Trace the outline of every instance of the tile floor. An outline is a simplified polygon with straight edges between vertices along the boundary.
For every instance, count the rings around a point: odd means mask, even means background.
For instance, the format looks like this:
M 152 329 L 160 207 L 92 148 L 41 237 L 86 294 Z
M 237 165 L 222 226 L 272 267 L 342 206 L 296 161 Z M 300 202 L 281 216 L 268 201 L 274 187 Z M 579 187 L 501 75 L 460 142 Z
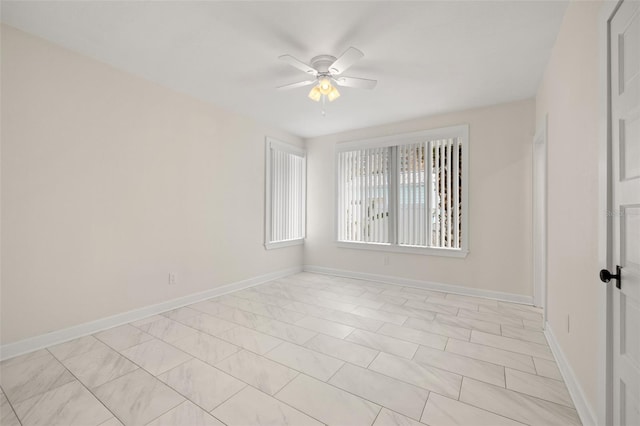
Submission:
M 309 273 L 303 273 L 188 306 L 5 361 L 0 364 L 1 425 L 79 425 L 83 426 L 150 425 L 375 425 L 576 425 L 581 423 L 541 330 L 542 316 L 537 308 L 485 299 Z

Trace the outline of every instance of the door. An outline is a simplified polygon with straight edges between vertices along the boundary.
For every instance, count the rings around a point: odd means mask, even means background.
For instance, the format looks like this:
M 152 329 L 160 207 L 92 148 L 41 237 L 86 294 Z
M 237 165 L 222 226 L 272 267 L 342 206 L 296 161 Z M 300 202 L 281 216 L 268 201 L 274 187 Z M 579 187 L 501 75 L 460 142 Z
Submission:
M 613 413 L 615 425 L 640 425 L 640 1 L 624 0 L 610 22 L 611 128 L 611 142 L 612 164 L 611 175 L 613 208 L 610 212 L 613 226 L 612 248 L 614 267 L 621 265 L 619 282 L 610 281 L 620 285 L 619 289 L 613 288 Z

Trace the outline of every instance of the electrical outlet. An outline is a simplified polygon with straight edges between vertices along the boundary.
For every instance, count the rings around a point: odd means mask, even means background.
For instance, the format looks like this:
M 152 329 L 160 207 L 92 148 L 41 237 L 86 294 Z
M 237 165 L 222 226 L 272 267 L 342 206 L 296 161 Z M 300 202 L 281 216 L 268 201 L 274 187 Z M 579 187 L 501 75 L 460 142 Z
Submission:
M 390 256 L 386 255 L 384 257 L 384 265 L 387 266 L 389 265 L 390 261 L 389 257 Z
M 176 275 L 173 273 L 169 273 L 169 280 L 168 284 L 171 285 L 175 285 L 177 284 L 176 279 Z

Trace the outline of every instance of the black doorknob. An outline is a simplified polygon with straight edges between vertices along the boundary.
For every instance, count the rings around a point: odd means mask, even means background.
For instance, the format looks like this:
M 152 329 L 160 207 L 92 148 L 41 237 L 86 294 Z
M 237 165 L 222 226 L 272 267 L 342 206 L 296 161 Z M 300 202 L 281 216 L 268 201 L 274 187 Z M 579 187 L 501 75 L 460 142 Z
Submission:
M 621 276 L 620 270 L 621 272 L 621 268 L 618 264 L 618 266 L 616 266 L 616 274 L 612 274 L 611 272 L 606 269 L 602 269 L 599 274 L 600 280 L 605 283 L 611 282 L 611 278 L 616 280 L 616 286 L 619 290 L 621 288 L 621 284 L 620 280 Z

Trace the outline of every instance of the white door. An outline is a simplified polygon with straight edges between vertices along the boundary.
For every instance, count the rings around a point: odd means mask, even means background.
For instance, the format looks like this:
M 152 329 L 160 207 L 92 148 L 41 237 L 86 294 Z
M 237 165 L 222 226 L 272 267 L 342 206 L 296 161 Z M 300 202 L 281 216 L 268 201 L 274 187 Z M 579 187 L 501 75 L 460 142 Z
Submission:
M 615 425 L 640 425 L 640 1 L 624 0 L 611 21 L 610 45 L 611 59 L 611 104 L 612 168 L 611 173 L 613 209 L 611 213 L 613 224 L 612 250 L 614 265 L 610 265 L 614 274 L 617 265 L 621 265 L 620 280 L 612 280 L 611 284 L 620 284 L 620 289 L 613 288 L 613 413 Z

